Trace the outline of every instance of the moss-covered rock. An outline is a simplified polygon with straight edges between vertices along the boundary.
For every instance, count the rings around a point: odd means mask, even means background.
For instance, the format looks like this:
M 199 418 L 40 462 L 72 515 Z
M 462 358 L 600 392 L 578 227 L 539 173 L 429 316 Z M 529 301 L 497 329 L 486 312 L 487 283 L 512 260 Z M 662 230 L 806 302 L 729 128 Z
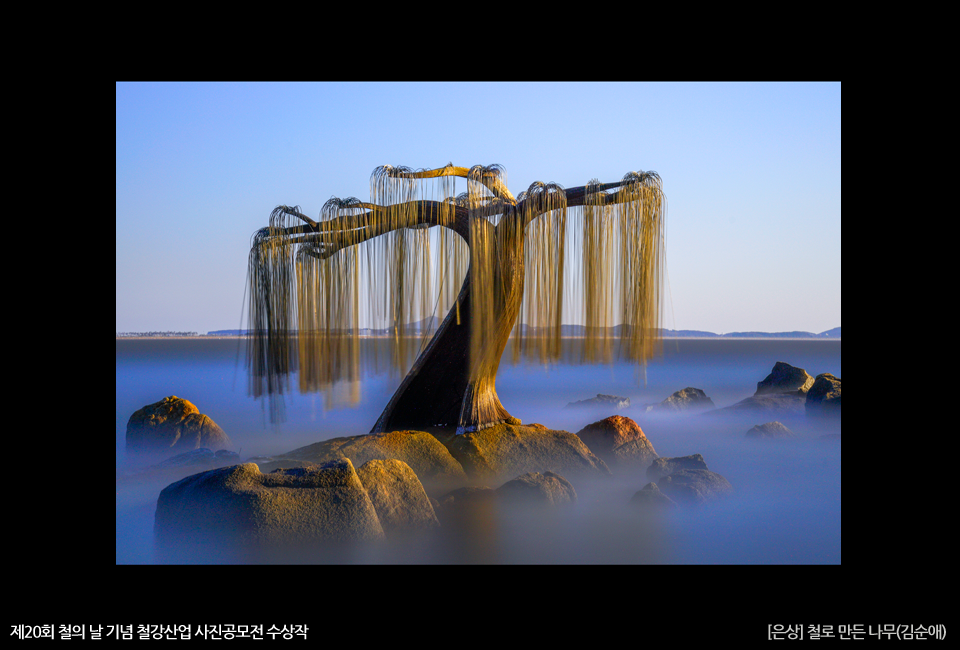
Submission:
M 384 533 L 374 506 L 351 462 L 346 458 L 325 465 L 281 470 L 264 475 L 256 464 L 249 463 L 211 470 L 187 477 L 166 487 L 159 495 L 155 517 L 155 531 L 159 546 L 168 550 L 198 545 L 231 550 L 242 548 L 254 549 L 284 545 L 303 547 L 329 542 L 381 539 Z
M 527 425 L 500 424 L 480 431 L 467 433 L 449 438 L 446 445 L 453 457 L 459 461 L 469 478 L 487 484 L 495 484 L 529 472 L 553 472 L 566 476 L 610 476 L 610 470 L 603 460 L 596 456 L 577 435 L 565 431 L 551 430 L 539 424 Z
M 273 458 L 268 462 L 261 464 L 265 471 L 281 468 L 320 464 L 343 458 L 349 458 L 356 468 L 372 460 L 396 459 L 408 464 L 428 492 L 446 491 L 454 487 L 464 485 L 467 481 L 464 469 L 439 440 L 429 433 L 420 431 L 396 431 L 392 432 L 334 438 L 302 447 Z
M 388 535 L 400 531 L 434 528 L 439 525 L 433 506 L 416 474 L 406 463 L 395 459 L 375 459 L 367 462 L 357 469 L 357 474 L 373 504 L 384 532 Z

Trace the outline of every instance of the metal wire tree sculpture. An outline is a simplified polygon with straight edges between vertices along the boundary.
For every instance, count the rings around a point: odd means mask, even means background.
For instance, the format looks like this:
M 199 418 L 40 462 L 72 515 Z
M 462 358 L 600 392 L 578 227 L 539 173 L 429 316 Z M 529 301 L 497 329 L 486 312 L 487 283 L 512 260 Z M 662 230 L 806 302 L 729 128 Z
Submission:
M 341 380 L 359 380 L 360 321 L 385 324 L 392 333 L 391 364 L 407 374 L 371 431 L 454 428 L 459 434 L 504 422 L 519 424 L 502 405 L 495 390 L 496 373 L 512 332 L 514 353 L 548 361 L 560 358 L 563 315 L 583 323 L 583 356 L 587 362 L 611 362 L 615 355 L 642 363 L 659 352 L 665 204 L 660 177 L 654 172 L 630 172 L 621 181 L 564 189 L 556 184 L 535 183 L 515 198 L 508 189 L 501 166 L 448 166 L 430 170 L 383 166 L 371 176 L 371 201 L 330 198 L 317 221 L 301 213 L 299 207 L 278 206 L 271 214 L 270 225 L 254 234 L 249 260 L 249 363 L 252 395 L 279 395 L 288 389 L 289 375 L 298 371 L 301 392 L 322 390 Z M 405 360 L 410 358 L 411 324 L 447 312 L 407 372 Z M 467 192 L 454 197 L 455 178 L 467 178 Z

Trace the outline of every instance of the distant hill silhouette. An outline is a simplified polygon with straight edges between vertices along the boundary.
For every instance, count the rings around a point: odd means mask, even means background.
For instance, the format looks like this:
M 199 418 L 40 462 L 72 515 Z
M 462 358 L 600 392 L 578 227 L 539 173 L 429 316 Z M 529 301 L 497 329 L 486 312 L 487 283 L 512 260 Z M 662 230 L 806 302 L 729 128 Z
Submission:
M 726 338 L 806 338 L 821 339 L 825 338 L 834 339 L 841 339 L 841 328 L 837 327 L 818 334 L 804 331 L 772 332 L 730 332 L 719 336 Z
M 814 333 L 803 331 L 775 332 L 757 332 L 753 331 L 718 334 L 712 332 L 696 330 L 676 330 L 666 329 L 662 330 L 663 336 L 667 338 L 799 338 L 822 339 L 841 339 L 841 328 L 837 327 L 820 333 Z M 579 337 L 584 335 L 585 328 L 581 325 L 562 325 L 562 335 L 568 337 Z M 248 334 L 248 330 L 235 329 L 233 330 L 219 330 L 207 332 L 207 336 L 243 336 Z M 360 330 L 361 334 L 368 336 L 384 336 L 392 334 L 392 329 L 373 329 L 365 328 Z M 430 322 L 430 318 L 411 325 L 406 329 L 407 333 L 421 333 Z M 611 328 L 611 336 L 619 336 L 621 326 Z M 439 319 L 432 317 L 435 328 L 439 323 Z

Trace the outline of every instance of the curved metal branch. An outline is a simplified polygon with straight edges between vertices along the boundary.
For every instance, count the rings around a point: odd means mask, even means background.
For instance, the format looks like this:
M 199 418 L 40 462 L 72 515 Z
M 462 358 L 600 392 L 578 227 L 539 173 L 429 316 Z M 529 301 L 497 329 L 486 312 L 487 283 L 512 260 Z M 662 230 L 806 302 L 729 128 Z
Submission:
M 281 228 L 262 229 L 259 236 L 303 236 L 291 239 L 289 243 L 313 243 L 322 248 L 322 256 L 326 258 L 343 249 L 345 245 L 335 245 L 332 239 L 344 241 L 344 233 L 353 233 L 355 237 L 349 238 L 349 245 L 359 244 L 394 230 L 382 217 L 387 211 L 383 206 L 351 199 L 344 200 L 332 199 L 352 208 L 367 210 L 359 214 L 341 216 L 317 222 L 302 214 L 298 207 L 278 206 L 272 214 L 287 214 L 305 221 L 306 225 Z M 551 184 L 565 193 L 567 208 L 585 205 L 587 196 L 592 194 L 595 205 L 612 205 L 629 200 L 619 192 L 609 192 L 625 185 L 638 183 L 660 187 L 660 177 L 654 172 L 630 172 L 619 181 L 563 189 Z M 518 200 L 503 186 L 498 176 L 491 172 L 481 177 L 491 184 L 484 183 L 492 190 L 502 186 L 502 191 L 497 199 L 491 199 L 506 218 L 523 214 L 527 215 L 525 226 L 549 210 L 546 192 L 523 192 Z M 439 201 L 412 201 L 400 206 L 412 206 L 416 208 L 414 225 L 449 227 L 470 244 L 469 209 L 460 203 L 455 208 L 455 218 L 452 224 L 440 223 L 441 205 Z M 449 166 L 433 170 L 395 171 L 388 167 L 381 169 L 381 173 L 404 178 L 430 178 L 453 175 L 467 178 L 471 172 L 469 168 Z M 511 204 L 505 201 L 507 195 Z
M 259 237 L 286 237 L 289 244 L 313 244 L 322 250 L 308 253 L 324 259 L 349 246 L 356 245 L 397 229 L 381 217 L 387 211 L 383 207 L 368 203 L 357 203 L 350 207 L 368 208 L 367 212 L 355 215 L 346 215 L 306 225 L 278 228 L 264 228 L 257 232 Z M 407 204 L 416 208 L 415 223 L 405 227 L 426 226 L 438 226 L 450 228 L 464 239 L 469 245 L 470 235 L 467 209 L 459 206 L 455 207 L 455 220 L 449 224 L 442 223 L 440 219 L 442 204 L 436 201 L 415 201 Z M 277 210 L 284 208 L 284 212 L 293 216 L 301 216 L 298 212 L 280 205 Z
M 409 171 L 402 169 L 396 169 L 386 166 L 379 168 L 391 177 L 413 179 L 425 179 L 452 176 L 476 180 L 480 182 L 496 196 L 512 204 L 516 204 L 516 199 L 502 180 L 500 167 L 496 165 L 485 167 L 477 166 L 470 168 L 454 166 L 450 163 L 445 167 L 428 170 Z
M 594 204 L 602 206 L 622 203 L 633 198 L 616 191 L 609 194 L 609 190 L 618 189 L 626 185 L 640 183 L 649 186 L 654 186 L 659 189 L 661 184 L 659 174 L 652 172 L 631 172 L 625 175 L 620 181 L 569 188 L 564 190 L 568 208 L 582 206 L 586 204 L 587 195 L 593 195 Z M 526 224 L 550 210 L 544 202 L 545 193 L 523 193 L 517 205 L 516 213 L 529 215 Z
M 315 228 L 318 223 L 300 212 L 299 206 L 291 207 L 284 205 L 276 207 L 271 215 L 272 217 L 282 215 L 284 214 L 297 217 L 305 222 L 309 225 Z

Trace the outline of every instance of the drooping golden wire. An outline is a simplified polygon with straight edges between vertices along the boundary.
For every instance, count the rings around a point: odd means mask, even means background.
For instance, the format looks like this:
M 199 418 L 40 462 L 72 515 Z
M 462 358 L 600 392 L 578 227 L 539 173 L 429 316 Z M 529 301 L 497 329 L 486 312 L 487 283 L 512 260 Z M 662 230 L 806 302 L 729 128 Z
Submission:
M 271 421 L 283 419 L 283 393 L 289 388 L 289 375 L 297 370 L 295 331 L 296 312 L 294 259 L 296 248 L 282 232 L 291 224 L 290 211 L 299 211 L 299 207 L 278 206 L 271 213 L 268 227 L 260 229 L 253 235 L 248 263 L 248 329 L 251 335 L 247 341 L 247 362 L 249 370 L 249 392 L 257 398 L 265 394 L 270 397 Z
M 620 238 L 621 312 L 621 354 L 628 359 L 642 363 L 661 352 L 661 329 L 664 232 L 664 218 L 666 207 L 660 178 L 655 172 L 631 172 L 624 176 L 618 192 L 617 208 L 619 215 Z
M 416 178 L 421 173 L 406 167 L 384 166 L 376 169 L 371 178 L 371 201 L 384 209 L 376 211 L 375 231 L 388 233 L 377 238 L 370 249 L 368 263 L 377 286 L 371 287 L 371 295 L 382 296 L 382 302 L 374 303 L 375 319 L 382 326 L 391 330 L 393 357 L 392 366 L 404 374 L 431 337 L 441 319 L 455 299 L 465 274 L 466 249 L 461 239 L 447 227 L 439 228 L 435 236 L 422 224 L 418 223 L 419 212 L 417 201 L 432 199 L 439 208 L 439 214 L 434 217 L 438 225 L 449 226 L 455 218 L 455 177 L 446 175 Z
M 349 382 L 346 403 L 356 404 L 359 400 L 360 364 L 359 319 L 360 265 L 358 259 L 362 252 L 356 244 L 360 229 L 343 227 L 339 225 L 364 213 L 366 207 L 356 198 L 339 199 L 334 197 L 324 203 L 319 224 L 323 245 L 306 242 L 300 245 L 297 256 L 298 289 L 297 298 L 300 382 L 300 392 L 326 391 L 325 406 L 341 402 L 340 395 L 334 393 L 334 385 L 340 381 Z
M 581 256 L 583 268 L 582 278 L 582 315 L 584 327 L 584 339 L 580 356 L 585 363 L 612 362 L 612 336 L 614 301 L 614 289 L 623 278 L 617 277 L 618 255 L 613 245 L 618 233 L 614 232 L 614 208 L 605 204 L 604 196 L 599 190 L 599 182 L 595 178 L 587 185 L 582 214 L 582 243 Z
M 521 215 L 521 223 L 526 224 L 523 239 L 518 242 L 523 248 L 525 277 L 523 302 L 520 312 L 521 325 L 514 334 L 523 341 L 516 344 L 526 357 L 545 363 L 558 360 L 561 356 L 563 331 L 562 324 L 568 280 L 566 271 L 567 210 L 566 195 L 562 187 L 555 183 L 536 182 L 520 195 L 525 213 Z

